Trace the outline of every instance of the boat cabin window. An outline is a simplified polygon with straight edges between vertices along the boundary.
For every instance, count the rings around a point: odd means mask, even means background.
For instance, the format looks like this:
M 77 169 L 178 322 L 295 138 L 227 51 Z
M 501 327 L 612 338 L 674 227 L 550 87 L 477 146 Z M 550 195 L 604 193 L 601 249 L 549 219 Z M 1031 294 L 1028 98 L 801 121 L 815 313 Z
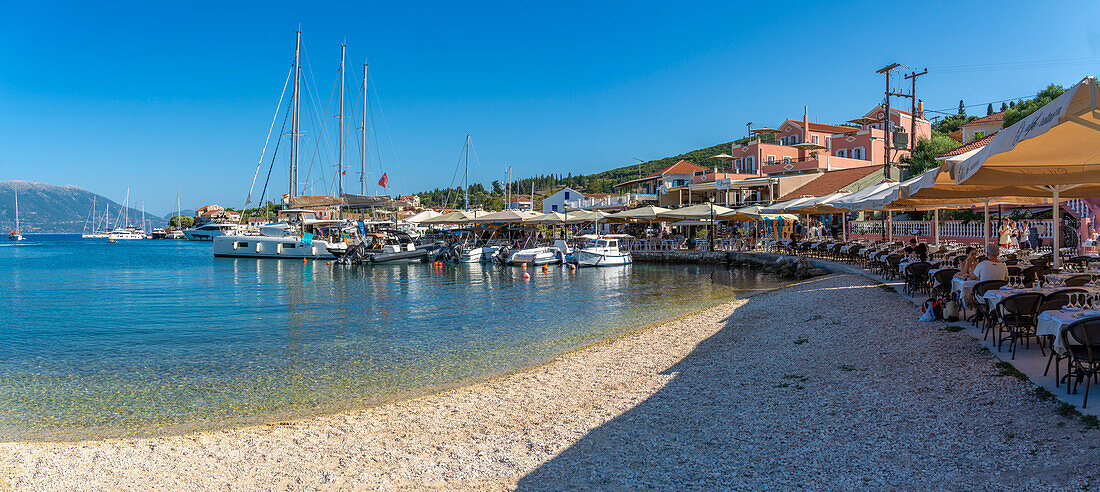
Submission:
M 250 243 L 246 242 L 238 242 L 235 244 L 239 247 L 248 247 Z
M 282 244 L 283 248 L 295 248 L 297 244 L 293 243 L 284 243 Z

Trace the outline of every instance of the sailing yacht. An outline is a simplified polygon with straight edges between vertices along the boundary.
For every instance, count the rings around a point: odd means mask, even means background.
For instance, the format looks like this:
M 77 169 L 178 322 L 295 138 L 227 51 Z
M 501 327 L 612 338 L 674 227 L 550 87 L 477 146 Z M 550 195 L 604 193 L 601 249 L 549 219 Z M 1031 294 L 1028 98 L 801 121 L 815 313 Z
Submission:
M 143 230 L 135 226 L 129 225 L 122 227 L 117 226 L 107 233 L 107 238 L 111 241 L 145 239 L 145 234 Z M 126 197 L 123 204 L 123 209 L 120 213 L 120 219 L 124 219 L 123 223 L 129 223 L 128 209 L 129 205 L 129 189 L 127 189 Z
M 21 241 L 26 239 L 20 233 L 19 217 L 18 202 L 18 192 L 15 188 L 15 230 L 9 233 L 8 239 L 15 241 Z
M 86 222 L 81 237 L 87 239 L 100 239 L 107 238 L 108 234 L 102 231 L 99 227 L 98 219 L 95 213 L 96 205 L 95 196 L 93 196 L 93 205 L 91 214 Z M 107 203 L 104 219 L 104 224 L 107 224 L 109 220 L 109 202 Z M 91 233 L 87 232 L 88 226 L 91 225 Z

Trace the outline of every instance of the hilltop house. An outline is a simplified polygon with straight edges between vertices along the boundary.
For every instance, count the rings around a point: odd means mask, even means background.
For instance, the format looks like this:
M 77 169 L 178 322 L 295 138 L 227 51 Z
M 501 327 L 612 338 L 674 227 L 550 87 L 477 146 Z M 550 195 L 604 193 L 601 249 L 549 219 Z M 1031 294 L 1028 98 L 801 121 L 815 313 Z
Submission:
M 959 131 L 951 136 L 963 143 L 967 143 L 993 134 L 1002 129 L 1004 121 L 1004 112 L 996 112 L 991 115 L 973 120 L 959 126 Z
M 565 202 L 585 197 L 585 195 L 569 187 L 565 187 L 542 200 L 542 213 L 557 212 L 561 212 L 565 211 Z
M 728 161 L 728 168 L 721 172 L 684 161 L 651 176 L 618 184 L 615 188 L 648 187 L 657 190 L 659 206 L 675 206 L 711 202 L 733 207 L 757 203 L 772 203 L 827 173 L 837 170 L 873 167 L 882 168 L 885 161 L 885 107 L 876 105 L 860 117 L 850 120 L 846 126 L 811 122 L 805 113 L 801 120 L 787 119 L 777 128 L 759 128 L 751 130 L 751 136 L 743 143 L 731 145 L 730 154 L 714 156 L 708 159 Z M 893 147 L 907 146 L 914 132 L 918 138 L 930 138 L 932 124 L 923 117 L 923 106 L 919 105 L 916 117 L 906 111 L 891 107 L 889 115 L 893 128 Z M 906 150 L 891 150 L 890 163 L 898 163 L 909 154 Z M 895 166 L 890 177 L 897 179 L 900 175 Z M 832 181 L 826 180 L 820 186 Z

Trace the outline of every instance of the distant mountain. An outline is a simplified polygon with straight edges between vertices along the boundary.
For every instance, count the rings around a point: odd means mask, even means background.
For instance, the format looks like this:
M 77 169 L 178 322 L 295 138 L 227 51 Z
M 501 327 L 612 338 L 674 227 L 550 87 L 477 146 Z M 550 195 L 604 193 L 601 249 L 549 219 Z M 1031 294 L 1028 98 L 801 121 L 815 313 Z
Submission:
M 180 209 L 179 214 L 186 216 L 190 216 L 193 217 L 195 213 L 195 209 L 185 209 Z M 166 221 L 177 215 L 176 210 L 164 215 L 163 218 Z
M 27 181 L 0 181 L 0 231 L 5 232 L 13 230 L 15 226 L 15 191 L 18 190 L 19 212 L 21 233 L 82 233 L 87 222 L 90 231 L 94 221 L 102 230 L 108 203 L 110 212 L 108 227 L 118 225 L 125 226 L 119 218 L 128 216 L 130 224 L 141 225 L 142 211 L 130 207 L 124 212 L 121 205 L 104 197 L 72 185 L 59 186 Z M 145 218 L 147 227 L 164 227 L 167 219 L 146 213 Z M 95 204 L 96 221 L 89 220 L 94 200 Z

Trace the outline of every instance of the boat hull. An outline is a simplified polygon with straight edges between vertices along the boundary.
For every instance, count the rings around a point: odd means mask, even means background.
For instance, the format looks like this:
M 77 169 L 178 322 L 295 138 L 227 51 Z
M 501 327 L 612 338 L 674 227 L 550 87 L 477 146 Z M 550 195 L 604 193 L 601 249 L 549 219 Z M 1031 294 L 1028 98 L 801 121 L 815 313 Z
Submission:
M 562 263 L 563 260 L 561 252 L 555 249 L 548 248 L 538 251 L 523 250 L 513 253 L 509 258 L 507 263 L 513 265 L 525 264 L 535 266 Z
M 235 258 L 301 259 L 332 259 L 336 257 L 327 249 L 331 246 L 324 240 L 314 240 L 309 244 L 303 243 L 300 239 L 293 237 L 239 236 L 223 236 L 213 238 L 214 257 Z
M 182 232 L 186 239 L 192 241 L 212 241 L 217 237 L 228 236 L 224 231 L 216 229 L 211 230 L 184 230 Z
M 578 266 L 612 266 L 632 264 L 632 257 L 629 252 L 623 253 L 601 253 L 578 250 L 573 253 Z

